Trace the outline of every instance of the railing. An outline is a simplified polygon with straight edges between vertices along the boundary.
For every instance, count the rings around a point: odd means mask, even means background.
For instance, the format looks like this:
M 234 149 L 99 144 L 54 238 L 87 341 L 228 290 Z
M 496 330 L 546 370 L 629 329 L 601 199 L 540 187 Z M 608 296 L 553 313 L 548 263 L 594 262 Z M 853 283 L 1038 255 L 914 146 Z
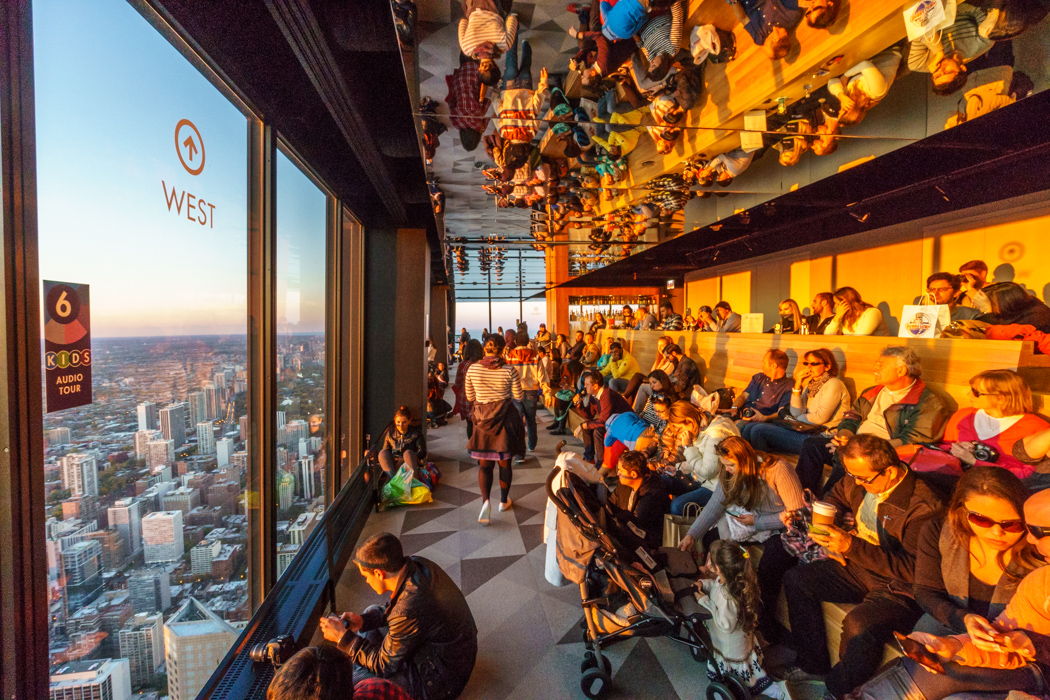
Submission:
M 334 603 L 334 586 L 348 562 L 373 505 L 374 481 L 366 485 L 364 477 L 365 469 L 358 468 L 340 491 L 296 556 L 198 695 L 198 700 L 251 700 L 264 698 L 274 672 L 272 664 L 251 662 L 249 651 L 255 644 L 264 643 L 279 635 L 291 635 L 300 649 L 311 640 L 321 613 Z

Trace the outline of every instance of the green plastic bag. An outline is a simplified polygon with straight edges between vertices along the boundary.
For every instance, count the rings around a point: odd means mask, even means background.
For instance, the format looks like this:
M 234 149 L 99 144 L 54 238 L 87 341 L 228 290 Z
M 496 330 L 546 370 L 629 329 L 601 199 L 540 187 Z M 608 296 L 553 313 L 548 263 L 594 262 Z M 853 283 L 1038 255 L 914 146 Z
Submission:
M 430 490 L 421 482 L 413 477 L 408 464 L 402 464 L 391 480 L 381 489 L 380 507 L 385 508 L 400 505 L 420 504 L 433 501 Z

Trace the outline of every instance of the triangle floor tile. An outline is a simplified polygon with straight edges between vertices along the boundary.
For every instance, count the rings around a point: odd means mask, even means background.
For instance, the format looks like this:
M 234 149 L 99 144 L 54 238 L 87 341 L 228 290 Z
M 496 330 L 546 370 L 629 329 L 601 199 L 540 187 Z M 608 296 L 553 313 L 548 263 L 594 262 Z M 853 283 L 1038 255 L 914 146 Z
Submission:
M 430 522 L 456 509 L 449 507 L 447 508 L 413 509 L 406 512 L 402 528 L 402 533 L 411 534 L 413 530 L 420 526 Z
M 665 698 L 669 700 L 680 700 L 678 695 L 646 639 L 641 639 L 630 653 L 614 676 L 614 684 L 629 697 L 642 697 Z
M 512 556 L 491 557 L 476 559 L 464 559 L 461 563 L 461 590 L 466 597 L 477 589 L 522 558 L 519 554 Z

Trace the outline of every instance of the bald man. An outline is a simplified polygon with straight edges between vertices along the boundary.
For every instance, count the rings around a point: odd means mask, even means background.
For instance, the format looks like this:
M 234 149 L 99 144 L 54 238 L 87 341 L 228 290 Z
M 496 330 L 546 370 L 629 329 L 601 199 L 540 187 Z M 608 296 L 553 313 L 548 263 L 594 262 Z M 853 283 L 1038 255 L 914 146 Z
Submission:
M 910 636 L 943 660 L 946 674 L 934 674 L 910 660 L 904 662 L 915 688 L 928 700 L 939 700 L 955 693 L 969 691 L 997 691 L 1008 688 L 1033 693 L 1043 693 L 1041 676 L 1050 672 L 1050 566 L 1042 566 L 1028 574 L 1022 581 L 1005 609 L 994 622 L 983 625 L 984 629 L 971 635 L 940 637 L 914 631 Z M 1050 489 L 1034 493 L 1024 504 L 1024 513 L 1028 540 L 1044 559 L 1050 560 Z

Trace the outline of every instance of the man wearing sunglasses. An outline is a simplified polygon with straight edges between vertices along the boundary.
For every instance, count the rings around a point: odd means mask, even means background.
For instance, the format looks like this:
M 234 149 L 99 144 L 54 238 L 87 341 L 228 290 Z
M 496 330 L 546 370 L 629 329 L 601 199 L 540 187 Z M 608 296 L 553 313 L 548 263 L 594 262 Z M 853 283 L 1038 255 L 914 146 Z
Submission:
M 893 632 L 908 633 L 923 614 L 913 597 L 912 588 L 919 537 L 925 523 L 944 504 L 940 494 L 913 473 L 899 459 L 891 443 L 870 433 L 852 436 L 840 450 L 847 477 L 840 480 L 823 499 L 838 509 L 837 523 L 843 523 L 842 516 L 849 514 L 857 525 L 852 532 L 833 525 L 810 533 L 812 538 L 829 552 L 829 559 L 796 565 L 783 578 L 794 645 L 798 653 L 795 666 L 778 674 L 788 680 L 804 680 L 825 675 L 828 693 L 839 699 L 874 675 Z M 839 662 L 832 667 L 828 652 L 822 602 L 856 605 L 843 619 Z
M 925 444 L 939 441 L 943 435 L 950 413 L 942 399 L 929 390 L 921 378 L 921 360 L 914 351 L 904 346 L 889 346 L 883 349 L 874 366 L 875 386 L 864 390 L 843 417 L 833 438 L 819 437 L 810 438 L 803 443 L 796 469 L 801 485 L 818 495 L 830 490 L 844 474 L 840 465 L 836 464 L 835 454 L 854 434 L 870 434 L 889 441 L 895 449 L 904 445 Z M 822 484 L 825 466 L 834 467 L 827 483 Z

